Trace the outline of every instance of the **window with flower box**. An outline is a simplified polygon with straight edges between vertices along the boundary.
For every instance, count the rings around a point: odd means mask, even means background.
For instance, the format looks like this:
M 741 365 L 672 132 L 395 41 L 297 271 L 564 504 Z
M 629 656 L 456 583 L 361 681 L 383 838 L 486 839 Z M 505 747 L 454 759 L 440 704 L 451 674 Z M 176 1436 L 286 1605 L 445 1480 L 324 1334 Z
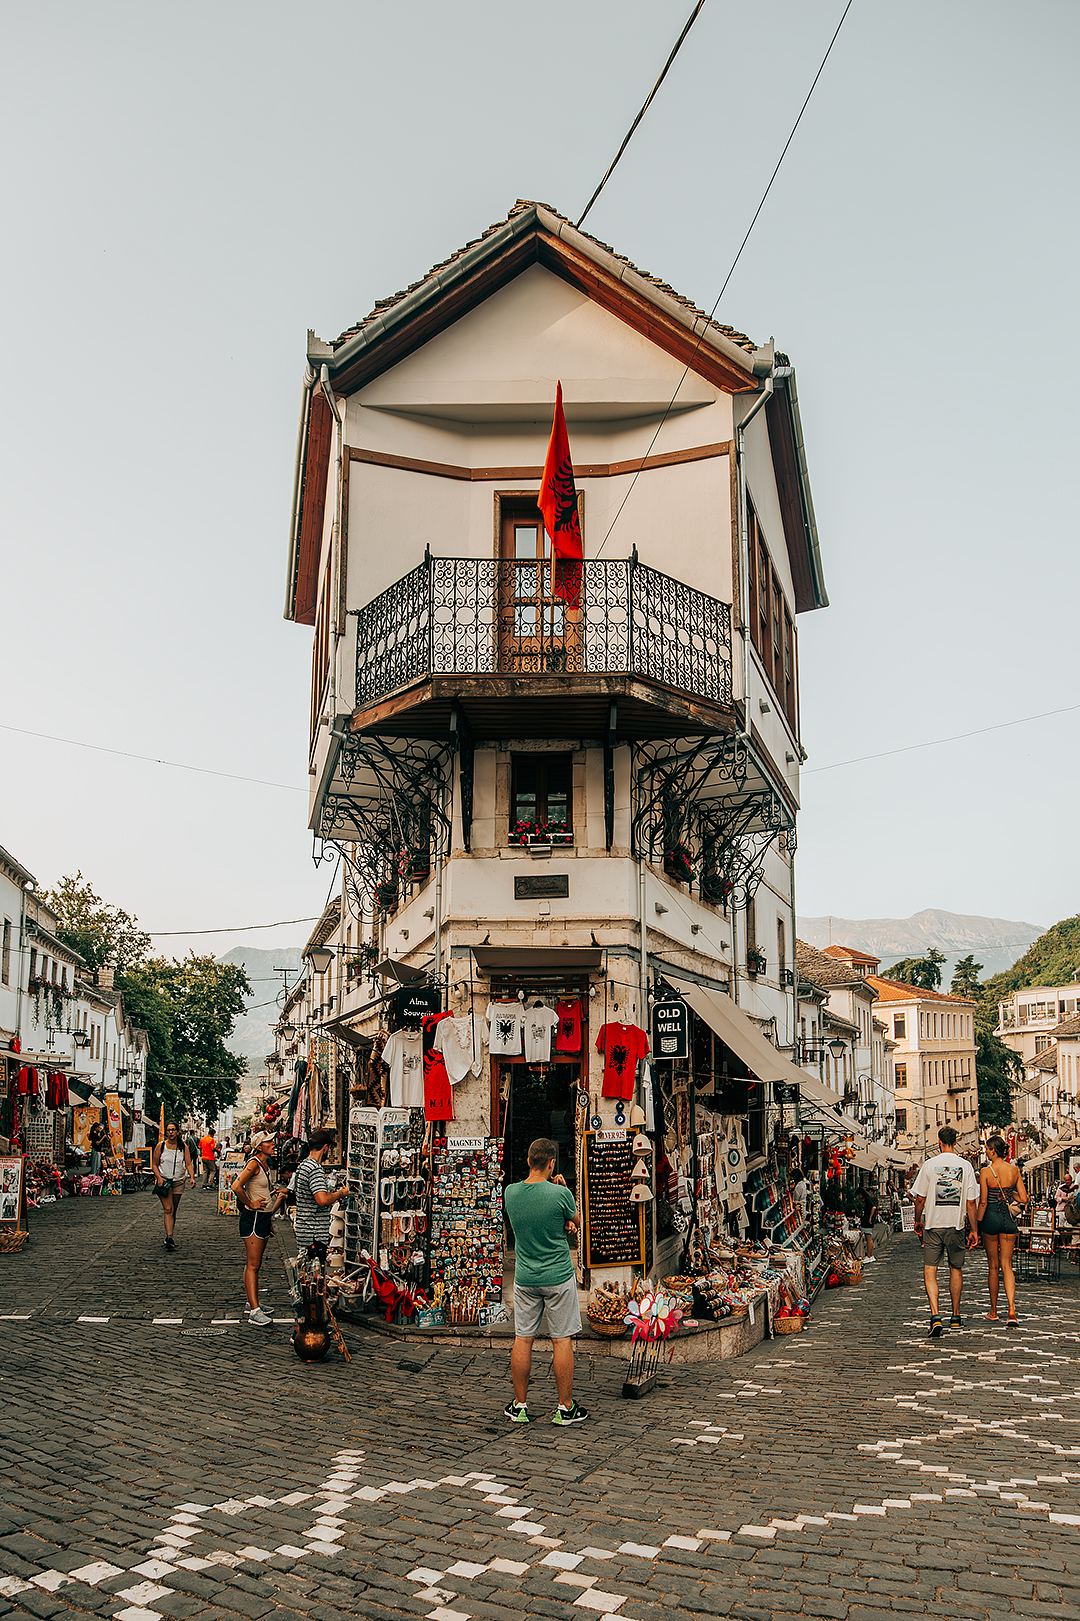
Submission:
M 511 798 L 509 830 L 511 843 L 569 844 L 573 842 L 572 815 L 572 754 L 567 752 L 512 754 Z

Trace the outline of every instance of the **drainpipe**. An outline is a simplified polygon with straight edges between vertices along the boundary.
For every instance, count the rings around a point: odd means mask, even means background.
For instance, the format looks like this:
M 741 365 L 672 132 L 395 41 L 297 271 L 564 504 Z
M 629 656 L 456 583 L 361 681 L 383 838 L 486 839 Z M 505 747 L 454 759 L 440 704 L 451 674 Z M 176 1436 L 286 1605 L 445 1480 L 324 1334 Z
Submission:
M 342 491 L 343 421 L 330 385 L 328 369 L 325 363 L 320 368 L 319 384 L 335 422 L 335 501 L 329 565 L 331 576 L 330 676 L 328 723 L 333 733 L 337 710 L 337 686 L 339 590 L 339 564 Z
M 640 947 L 638 1025 L 644 1028 L 648 1028 L 647 954 L 646 879 L 646 861 L 641 855 L 638 860 L 638 912 Z

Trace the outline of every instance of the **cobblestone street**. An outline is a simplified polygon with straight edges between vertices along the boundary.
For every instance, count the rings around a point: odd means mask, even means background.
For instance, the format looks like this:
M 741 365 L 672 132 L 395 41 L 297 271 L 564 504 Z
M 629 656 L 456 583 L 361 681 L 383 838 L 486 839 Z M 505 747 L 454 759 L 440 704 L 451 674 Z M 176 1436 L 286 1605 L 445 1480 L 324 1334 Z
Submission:
M 512 1429 L 500 1416 L 510 1388 L 504 1354 L 405 1347 L 348 1327 L 353 1360 L 303 1367 L 291 1351 L 280 1245 L 267 1251 L 265 1294 L 286 1320 L 263 1332 L 242 1323 L 241 1255 L 233 1221 L 218 1217 L 210 1194 L 185 1195 L 175 1256 L 163 1252 L 157 1203 L 150 1197 L 65 1202 L 36 1213 L 30 1246 L 0 1260 L 5 1493 L 0 1518 L 0 1613 L 156 1617 L 430 1617 L 437 1621 L 614 1615 L 636 1621 L 676 1614 L 757 1618 L 796 1615 L 866 1621 L 886 1610 L 972 1621 L 1009 1615 L 1075 1617 L 1080 1609 L 1080 1293 L 1070 1267 L 1059 1284 L 1022 1288 L 1018 1334 L 986 1321 L 985 1260 L 975 1256 L 966 1275 L 964 1328 L 929 1342 L 916 1240 L 887 1238 L 860 1286 L 819 1297 L 809 1333 L 765 1342 L 738 1361 L 669 1368 L 661 1388 L 639 1404 L 620 1400 L 621 1364 L 579 1357 L 577 1392 L 594 1421 L 566 1431 L 544 1422 Z M 537 1361 L 531 1407 L 545 1418 L 556 1400 L 551 1372 Z

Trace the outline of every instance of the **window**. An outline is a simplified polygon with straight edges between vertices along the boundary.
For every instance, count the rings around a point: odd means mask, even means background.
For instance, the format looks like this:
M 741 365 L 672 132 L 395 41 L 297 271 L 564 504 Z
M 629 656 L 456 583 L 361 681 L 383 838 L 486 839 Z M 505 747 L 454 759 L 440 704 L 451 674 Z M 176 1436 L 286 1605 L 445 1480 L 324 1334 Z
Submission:
M 786 965 L 786 937 L 785 924 L 783 918 L 778 916 L 776 925 L 777 931 L 777 957 L 778 977 L 782 982 L 783 972 Z
M 63 991 L 67 991 L 68 987 L 67 966 L 63 964 L 61 971 L 61 983 Z
M 31 947 L 29 955 L 29 977 L 32 981 L 37 975 L 37 952 L 36 948 Z
M 907 1113 L 906 1108 L 898 1108 L 895 1113 L 895 1123 L 898 1132 L 906 1132 L 907 1128 Z
M 530 823 L 536 826 L 547 824 L 551 829 L 567 834 L 572 833 L 572 754 L 560 753 L 513 754 L 512 759 L 512 773 L 510 819 L 511 832 L 521 823 Z
M 907 1084 L 907 1068 L 906 1064 L 897 1063 L 894 1068 L 895 1082 L 895 1088 L 906 1088 Z
M 500 554 L 499 571 L 499 670 L 533 673 L 568 670 L 580 651 L 580 637 L 575 628 L 576 616 L 569 620 L 563 602 L 554 595 L 550 540 L 534 497 L 499 499 Z
M 897 1041 L 906 1039 L 906 1014 L 898 1014 L 894 1016 L 894 1037 Z
M 752 504 L 748 501 L 748 565 L 750 606 L 749 621 L 751 639 L 761 658 L 768 678 L 793 731 L 797 731 L 796 675 L 797 671 L 797 641 L 794 623 Z
M 5 917 L 3 922 L 2 941 L 0 948 L 0 981 L 5 984 L 10 984 L 10 966 L 12 925 L 11 920 Z

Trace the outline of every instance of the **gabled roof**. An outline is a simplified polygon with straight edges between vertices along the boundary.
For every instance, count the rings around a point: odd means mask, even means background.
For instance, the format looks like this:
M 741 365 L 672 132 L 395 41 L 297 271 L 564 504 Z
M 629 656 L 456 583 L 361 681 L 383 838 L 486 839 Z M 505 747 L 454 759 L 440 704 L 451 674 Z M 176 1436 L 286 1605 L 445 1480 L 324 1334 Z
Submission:
M 845 988 L 860 989 L 870 982 L 861 975 L 846 961 L 839 960 L 803 941 L 796 939 L 796 965 L 800 977 L 816 985 L 827 988 Z
M 851 947 L 835 944 L 822 949 L 825 955 L 855 963 L 860 963 L 877 967 L 880 963 L 881 959 L 863 952 Z
M 976 1006 L 972 999 L 910 985 L 903 982 L 891 980 L 879 976 L 867 975 L 865 982 L 875 988 L 883 1001 L 902 1002 L 915 1002 L 928 1001 L 955 1004 L 971 1007 Z
M 1057 1046 L 1051 1046 L 1038 1053 L 1031 1059 L 1026 1061 L 1027 1067 L 1044 1072 L 1057 1072 L 1058 1064 Z
M 729 394 L 759 395 L 767 375 L 774 379 L 765 414 L 798 613 L 828 605 L 808 477 L 794 373 L 787 360 L 779 367 L 772 344 L 761 346 L 734 328 L 716 321 L 660 279 L 645 272 L 545 204 L 519 200 L 507 216 L 403 290 L 376 303 L 370 313 L 327 344 L 308 332 L 308 369 L 299 434 L 291 526 L 285 617 L 314 625 L 316 580 L 330 452 L 332 415 L 316 381 L 324 365 L 333 394 L 346 397 L 382 375 L 535 264 L 543 266 L 697 374 Z
M 1080 1036 L 1080 1014 L 1075 1014 L 1063 1020 L 1048 1033 L 1053 1037 L 1059 1039 Z

